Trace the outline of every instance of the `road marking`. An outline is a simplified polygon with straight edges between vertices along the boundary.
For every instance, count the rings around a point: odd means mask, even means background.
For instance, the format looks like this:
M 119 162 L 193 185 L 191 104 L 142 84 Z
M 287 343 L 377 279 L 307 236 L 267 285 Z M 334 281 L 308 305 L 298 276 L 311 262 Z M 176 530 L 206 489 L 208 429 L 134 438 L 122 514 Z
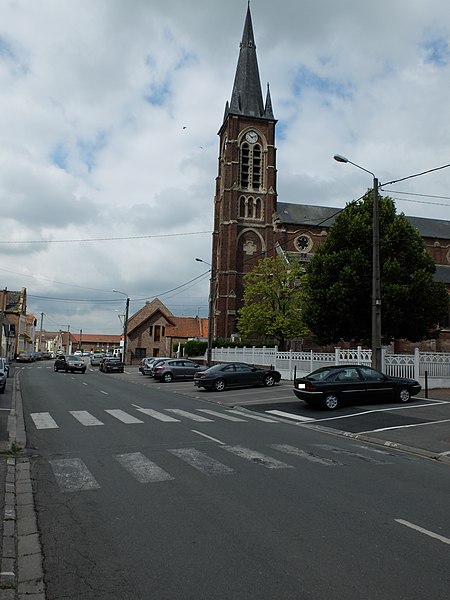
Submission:
M 450 455 L 450 451 L 446 451 L 448 452 L 443 452 L 438 455 L 440 456 L 446 456 Z
M 206 409 L 197 409 L 197 410 L 211 415 L 216 417 L 223 418 L 223 419 L 235 422 L 246 422 L 244 419 L 225 414 L 214 410 Z
M 208 435 L 203 433 L 196 430 L 192 430 L 192 432 L 196 433 L 210 440 L 218 443 L 222 445 L 225 445 L 225 443 L 219 440 Z
M 172 476 L 146 457 L 140 452 L 116 455 L 115 456 L 116 460 L 134 477 L 141 483 L 150 483 L 173 480 Z
M 176 414 L 198 422 L 213 422 L 212 420 L 189 412 L 181 409 L 165 409 L 169 412 L 172 412 Z
M 122 410 L 118 409 L 108 410 L 110 409 L 104 411 L 116 418 L 120 421 L 126 424 L 133 424 L 144 423 L 144 422 L 138 419 Z
M 317 423 L 324 421 L 336 420 L 349 418 L 356 417 L 368 414 L 382 412 L 388 412 L 393 411 L 414 409 L 416 408 L 425 407 L 429 408 L 431 404 L 414 405 L 413 404 L 406 406 L 394 407 L 368 410 L 349 414 L 332 417 L 325 418 L 319 419 L 321 418 L 316 419 Z M 432 404 L 437 405 L 445 404 L 447 402 L 441 401 L 437 401 Z
M 259 452 L 240 446 L 223 446 L 223 448 L 229 452 L 256 464 L 263 466 L 268 469 L 272 469 L 293 468 L 292 466 L 267 456 Z
M 329 459 L 316 456 L 313 454 L 292 446 L 285 444 L 273 444 L 269 446 L 274 449 L 287 454 L 297 456 L 312 462 L 321 464 L 325 466 L 333 466 L 342 465 L 342 463 Z
M 338 448 L 327 444 L 313 444 L 316 446 L 335 453 L 347 455 L 354 457 L 369 463 L 381 465 L 382 464 L 387 464 L 387 463 L 377 460 L 371 457 L 366 457 L 365 455 L 342 448 Z
M 82 385 L 87 386 L 88 384 L 86 382 L 82 382 Z
M 423 423 L 412 424 L 397 426 L 388 427 L 358 432 L 357 436 L 358 435 L 367 433 L 380 432 L 391 430 L 416 427 L 423 426 L 432 425 L 440 423 L 450 422 L 450 419 L 444 419 L 446 420 L 431 421 Z
M 87 411 L 69 411 L 72 416 L 79 421 L 82 425 L 87 426 L 93 426 L 104 425 L 104 423 L 99 420 Z
M 248 414 L 246 411 L 245 416 L 246 420 L 248 418 L 258 420 L 263 422 L 272 423 L 280 423 L 280 422 L 269 418 L 253 414 Z M 227 412 L 240 415 L 243 416 L 243 415 L 242 411 L 234 409 L 228 409 Z
M 73 492 L 83 490 L 92 490 L 100 488 L 100 486 L 85 465 L 81 459 L 76 458 L 74 459 L 67 459 L 53 460 L 49 461 L 59 487 L 62 492 Z
M 180 422 L 180 420 L 174 418 L 168 415 L 166 415 L 155 410 L 151 409 L 147 409 L 138 407 L 137 410 L 160 421 L 167 422 Z M 135 406 L 137 405 L 132 405 Z
M 272 414 L 282 417 L 304 422 L 315 421 L 316 419 L 308 417 L 305 417 L 282 411 L 278 410 L 269 410 L 264 412 Z
M 208 476 L 215 475 L 221 475 L 235 473 L 234 469 L 229 467 L 193 448 L 181 448 L 179 449 L 175 449 L 167 450 L 171 453 L 187 463 L 191 466 Z
M 450 539 L 426 529 L 409 522 L 402 519 L 395 519 L 396 522 L 412 529 L 429 536 L 442 542 L 450 545 Z
M 100 390 L 100 394 L 101 393 L 105 395 L 109 395 L 110 394 L 102 390 Z
M 51 416 L 48 412 L 43 412 L 39 413 L 31 413 L 30 415 L 37 429 L 51 429 L 59 427 Z

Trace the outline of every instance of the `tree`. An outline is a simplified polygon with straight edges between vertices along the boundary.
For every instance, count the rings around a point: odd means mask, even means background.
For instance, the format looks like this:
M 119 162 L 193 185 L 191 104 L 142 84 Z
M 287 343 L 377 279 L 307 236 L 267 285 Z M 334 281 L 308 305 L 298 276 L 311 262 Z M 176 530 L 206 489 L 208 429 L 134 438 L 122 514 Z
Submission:
M 339 214 L 325 242 L 317 251 L 308 267 L 305 293 L 306 297 L 304 320 L 321 342 L 355 341 L 368 344 L 371 338 L 372 286 L 372 232 L 373 206 L 372 193 L 368 192 L 362 200 L 352 202 Z M 443 317 L 448 311 L 449 298 L 444 283 L 432 281 L 436 268 L 431 256 L 426 252 L 420 235 L 403 214 L 397 215 L 393 200 L 383 196 L 380 200 L 380 262 L 381 284 L 381 323 L 383 344 L 402 338 L 417 341 L 430 337 Z
M 253 337 L 275 339 L 280 349 L 284 349 L 287 339 L 304 335 L 306 331 L 302 320 L 303 291 L 301 285 L 305 277 L 304 270 L 298 262 L 287 264 L 284 258 L 278 256 L 273 258 L 265 258 L 259 261 L 255 268 L 249 273 L 244 276 L 244 306 L 239 311 L 238 330 L 245 337 Z

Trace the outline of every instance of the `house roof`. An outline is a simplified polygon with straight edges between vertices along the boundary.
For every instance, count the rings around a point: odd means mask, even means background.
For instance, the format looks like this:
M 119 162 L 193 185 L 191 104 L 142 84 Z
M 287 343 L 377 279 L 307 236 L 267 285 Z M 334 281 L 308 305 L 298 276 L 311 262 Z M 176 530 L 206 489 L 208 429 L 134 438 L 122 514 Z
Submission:
M 186 339 L 191 338 L 208 338 L 208 318 L 192 317 L 173 317 L 174 325 L 166 327 L 166 337 L 177 338 L 182 338 Z
M 81 343 L 102 343 L 119 344 L 120 340 L 122 339 L 122 335 L 112 335 L 81 333 Z M 70 336 L 72 340 L 78 343 L 80 340 L 80 334 L 70 333 Z M 62 333 L 67 333 L 66 331 Z
M 342 208 L 278 202 L 277 205 L 277 218 L 280 223 L 297 225 L 302 226 L 308 225 L 327 228 L 332 226 L 338 214 L 341 212 Z M 445 239 L 450 239 L 450 221 L 446 220 L 432 219 L 405 215 L 407 219 L 419 232 L 422 237 Z
M 156 297 L 153 301 L 144 303 L 146 304 L 128 319 L 128 324 L 127 331 L 129 335 L 158 312 L 164 317 L 169 324 L 173 324 L 174 317 L 168 308 Z

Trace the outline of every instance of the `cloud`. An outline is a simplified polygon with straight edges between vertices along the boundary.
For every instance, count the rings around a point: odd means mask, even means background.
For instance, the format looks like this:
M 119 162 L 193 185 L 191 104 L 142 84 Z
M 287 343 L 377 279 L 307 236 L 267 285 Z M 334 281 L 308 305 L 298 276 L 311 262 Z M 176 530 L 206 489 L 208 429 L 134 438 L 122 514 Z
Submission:
M 9 271 L 0 271 L 2 285 L 12 289 L 28 288 L 30 311 L 45 312 L 49 324 L 71 324 L 75 330 L 118 333 L 121 327 L 114 309 L 122 302 L 110 290 L 123 289 L 133 298 L 132 309 L 137 310 L 142 299 L 159 295 L 176 314 L 207 314 L 208 278 L 165 294 L 202 273 L 205 266 L 195 262 L 196 255 L 209 261 L 211 245 L 212 228 L 219 131 L 226 101 L 230 99 L 247 4 L 241 0 L 212 4 L 207 1 L 105 0 L 69 2 L 17 0 L 0 5 L 0 206 L 0 240 L 22 243 L 0 244 L 0 261 Z M 338 152 L 376 172 L 382 182 L 446 163 L 450 136 L 449 77 L 450 8 L 446 1 L 381 0 L 375 4 L 352 0 L 278 3 L 262 0 L 251 5 L 261 79 L 269 82 L 277 127 L 278 190 L 280 201 L 341 206 L 370 188 L 370 177 L 350 166 L 336 164 L 331 157 Z M 450 181 L 450 170 L 404 183 L 407 191 L 446 195 Z M 448 218 L 448 206 L 401 201 L 401 209 L 410 214 Z M 48 297 L 73 298 L 73 302 L 52 300 Z M 44 240 L 40 245 L 26 242 Z

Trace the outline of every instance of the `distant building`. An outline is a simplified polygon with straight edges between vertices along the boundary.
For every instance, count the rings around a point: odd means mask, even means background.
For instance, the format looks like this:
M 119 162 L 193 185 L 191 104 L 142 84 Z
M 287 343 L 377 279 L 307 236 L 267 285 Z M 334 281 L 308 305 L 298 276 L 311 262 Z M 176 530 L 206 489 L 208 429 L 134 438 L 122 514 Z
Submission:
M 34 334 L 34 327 L 27 318 L 27 295 L 26 288 L 23 288 L 19 291 L 10 291 L 5 288 L 0 291 L 0 355 L 6 357 L 11 360 L 20 352 L 29 351 L 33 351 L 34 338 L 29 336 Z

